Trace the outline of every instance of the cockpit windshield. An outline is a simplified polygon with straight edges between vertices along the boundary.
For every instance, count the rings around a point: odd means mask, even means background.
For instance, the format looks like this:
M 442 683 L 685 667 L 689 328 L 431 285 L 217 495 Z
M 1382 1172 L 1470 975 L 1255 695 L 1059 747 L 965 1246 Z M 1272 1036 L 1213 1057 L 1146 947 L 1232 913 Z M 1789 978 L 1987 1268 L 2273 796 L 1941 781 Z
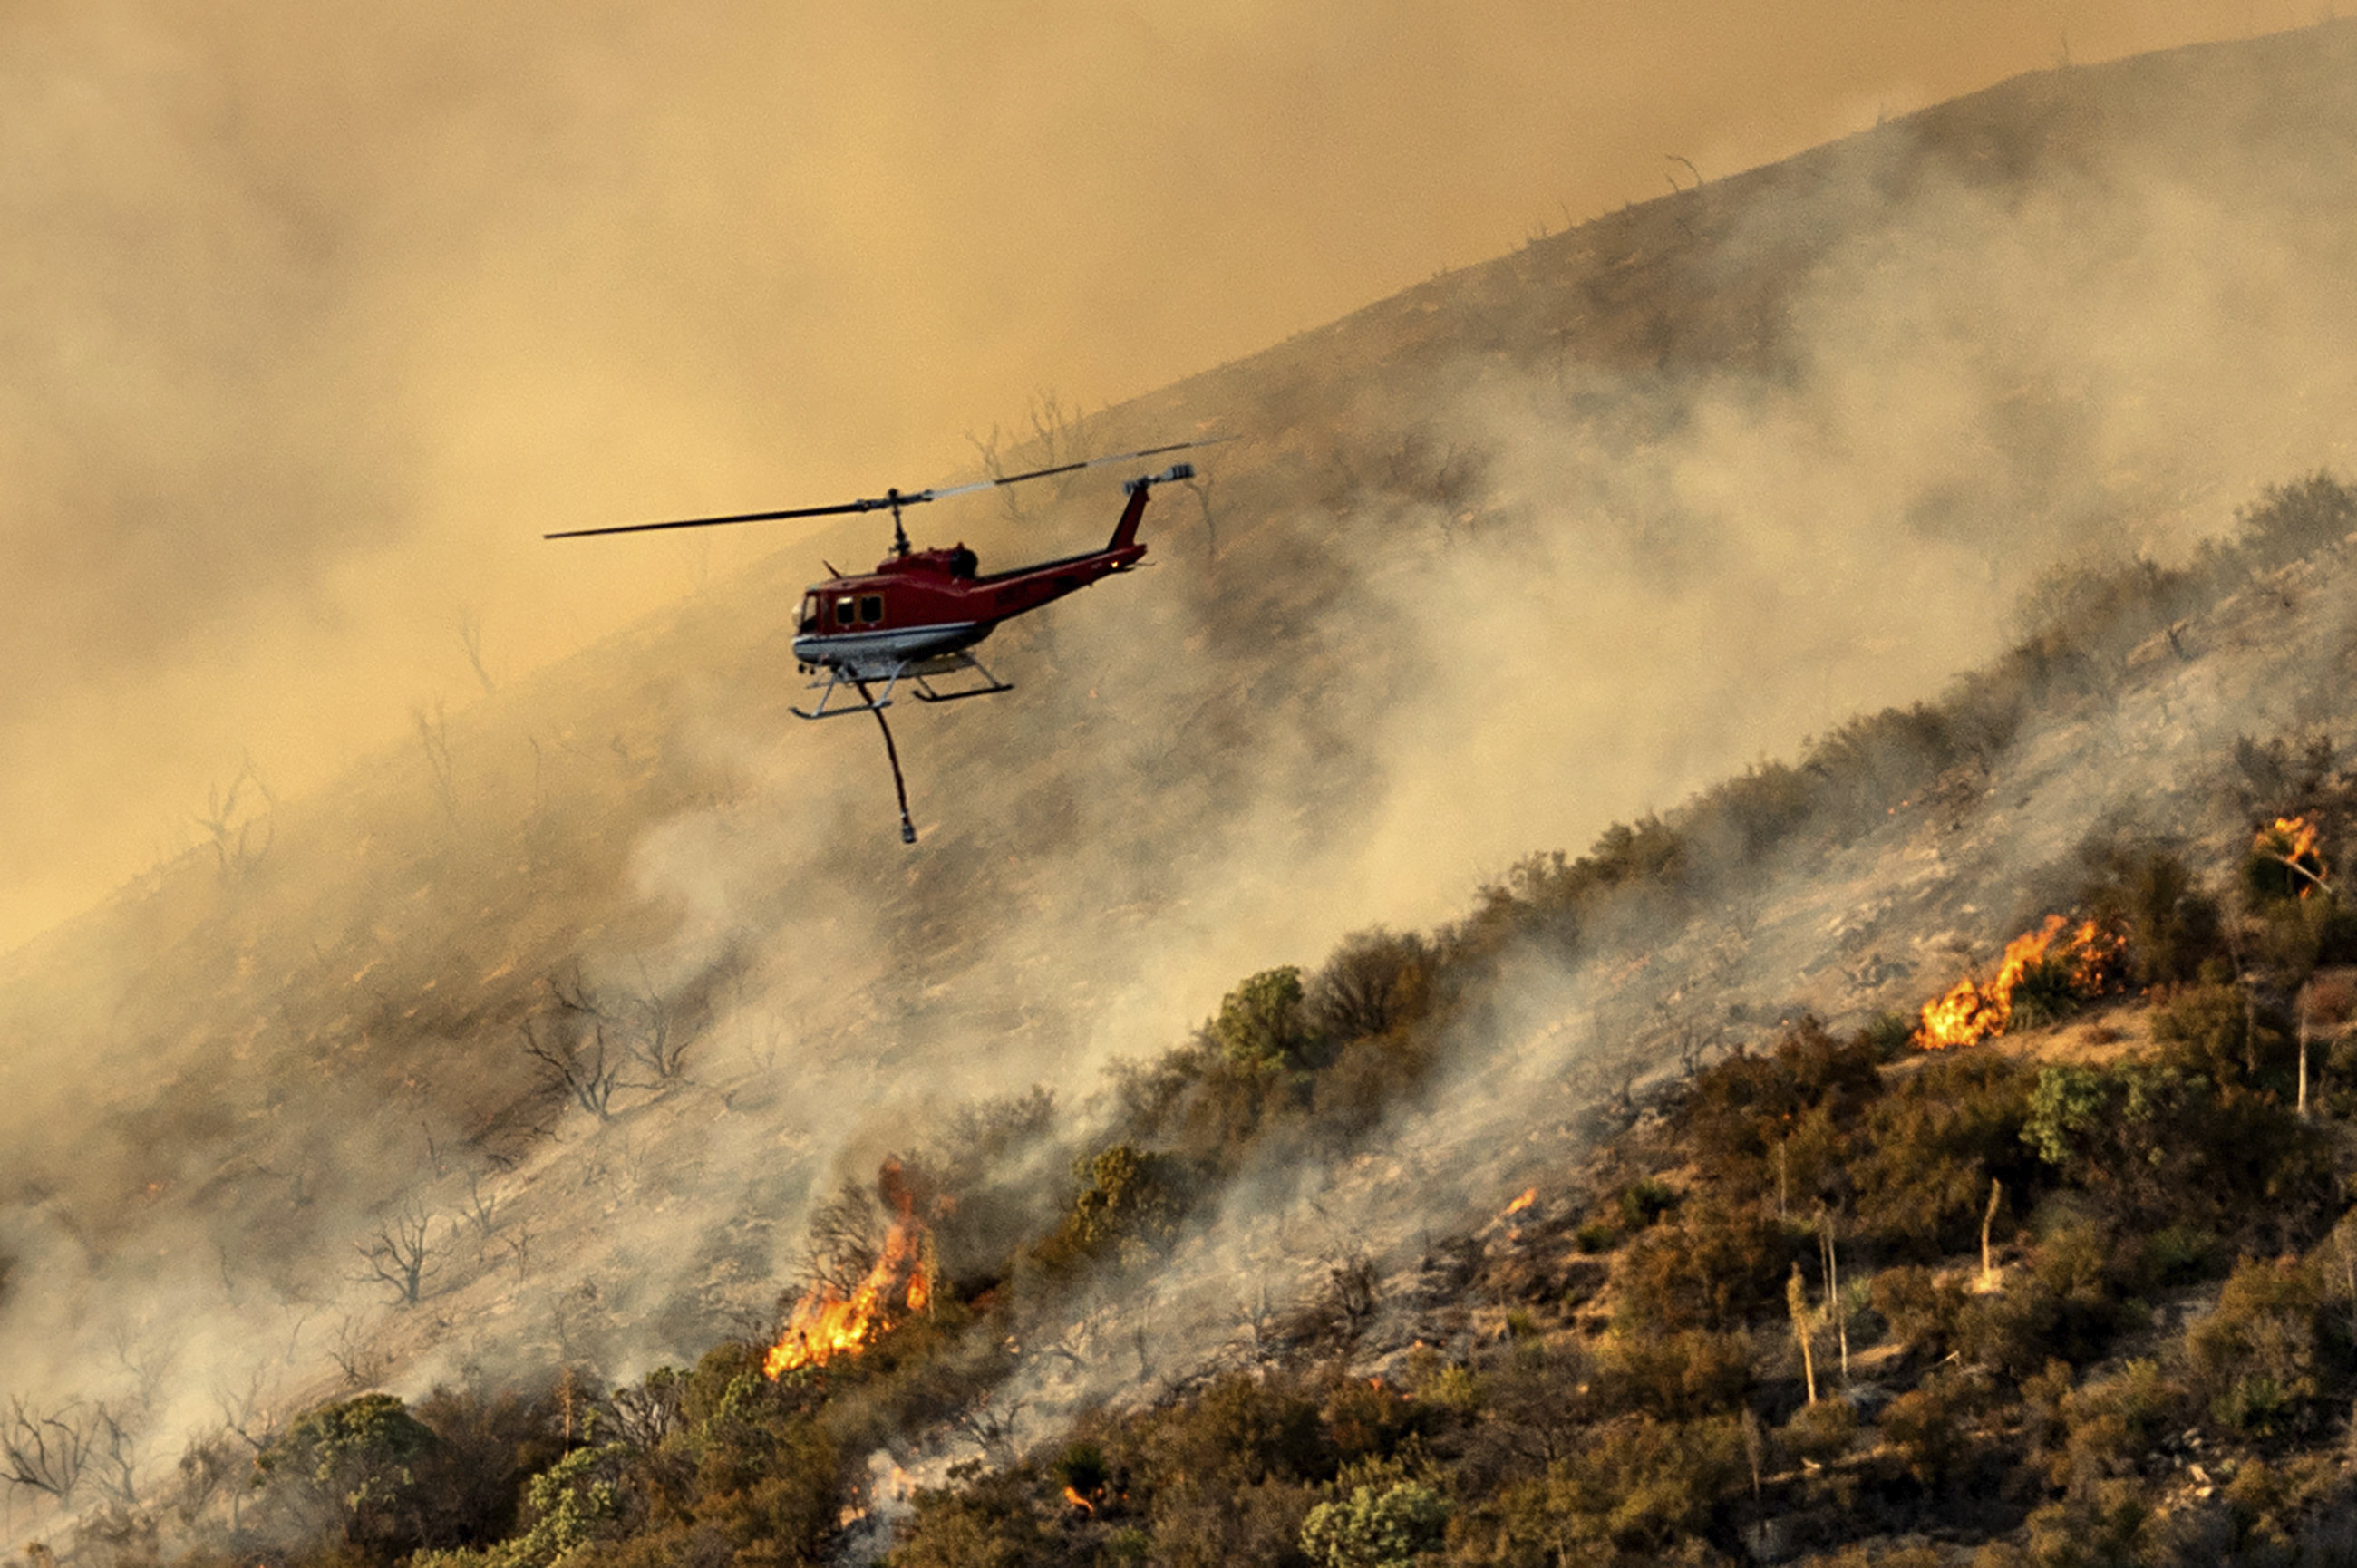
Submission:
M 814 634 L 821 629 L 822 599 L 818 593 L 807 593 L 802 606 L 798 626 L 798 634 L 806 635 Z

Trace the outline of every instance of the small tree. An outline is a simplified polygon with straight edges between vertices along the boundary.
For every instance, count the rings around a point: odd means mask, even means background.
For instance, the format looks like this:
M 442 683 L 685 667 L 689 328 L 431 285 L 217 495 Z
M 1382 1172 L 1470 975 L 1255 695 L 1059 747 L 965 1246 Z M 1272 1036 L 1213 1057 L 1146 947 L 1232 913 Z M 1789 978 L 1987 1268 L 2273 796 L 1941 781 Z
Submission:
M 1312 1032 L 1344 1041 L 1378 1036 L 1423 1011 L 1430 960 L 1426 942 L 1416 935 L 1397 936 L 1377 927 L 1345 939 L 1306 987 L 1307 1023 Z
M 1184 1208 L 1184 1188 L 1180 1167 L 1170 1156 L 1141 1151 L 1126 1143 L 1111 1146 L 1076 1165 L 1075 1176 L 1087 1184 L 1076 1197 L 1063 1227 L 1065 1240 L 1084 1252 L 1138 1245 L 1165 1253 L 1175 1242 Z
M 432 1432 L 411 1416 L 401 1399 L 378 1392 L 318 1407 L 297 1418 L 283 1439 L 263 1454 L 258 1464 L 265 1478 L 323 1524 L 336 1530 L 347 1543 L 394 1543 L 408 1535 L 416 1466 L 435 1443 Z
M 1270 1073 L 1303 1068 L 1316 1037 L 1305 1007 L 1305 991 L 1298 967 L 1286 966 L 1254 974 L 1227 994 L 1209 1032 L 1232 1065 L 1249 1072 Z

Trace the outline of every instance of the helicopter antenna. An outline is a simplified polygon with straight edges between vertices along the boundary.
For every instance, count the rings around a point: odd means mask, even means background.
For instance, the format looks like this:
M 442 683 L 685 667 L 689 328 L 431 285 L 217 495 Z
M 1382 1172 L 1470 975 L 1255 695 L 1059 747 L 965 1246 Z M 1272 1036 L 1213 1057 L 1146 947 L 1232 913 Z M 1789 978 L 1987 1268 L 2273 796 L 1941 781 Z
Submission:
M 893 487 L 884 496 L 826 506 L 663 521 L 554 532 L 543 535 L 549 540 L 857 513 L 889 509 L 893 516 L 895 553 L 906 555 L 910 550 L 900 515 L 904 507 L 977 491 L 1229 441 L 1237 437 L 1220 437 L 1173 444 L 1059 465 L 1028 472 L 947 487 L 904 492 Z

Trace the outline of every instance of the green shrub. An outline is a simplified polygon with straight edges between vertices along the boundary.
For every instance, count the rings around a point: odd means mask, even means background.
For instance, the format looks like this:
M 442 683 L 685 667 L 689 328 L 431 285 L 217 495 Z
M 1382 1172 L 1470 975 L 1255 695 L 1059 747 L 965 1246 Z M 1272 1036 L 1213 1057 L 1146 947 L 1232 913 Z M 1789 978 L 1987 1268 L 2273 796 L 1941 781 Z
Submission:
M 1921 1384 L 1892 1400 L 1878 1416 L 1876 1425 L 1900 1467 L 1921 1486 L 1936 1487 L 1959 1477 L 1975 1457 L 1977 1445 L 1971 1428 L 1985 1401 L 1964 1373 L 1943 1369 L 1925 1378 Z
M 1869 1294 L 1874 1311 L 1887 1322 L 1892 1335 L 1911 1357 L 1936 1361 L 1946 1357 L 1956 1342 L 1958 1325 L 1968 1298 L 1963 1283 L 1952 1277 L 1941 1277 L 1923 1266 L 1905 1265 L 1882 1271 L 1872 1278 Z
M 1846 1399 L 1828 1398 L 1802 1405 L 1777 1434 L 1778 1448 L 1793 1461 L 1819 1465 L 1829 1464 L 1850 1453 L 1855 1444 L 1857 1426 L 1857 1411 Z
M 2272 1098 L 2172 1065 L 2129 1061 L 2097 1069 L 2056 1064 L 2041 1070 L 2021 1136 L 2050 1169 L 2096 1204 L 2100 1218 L 2122 1230 L 2148 1231 L 2169 1226 L 2215 1233 L 2233 1231 L 2270 1247 L 2301 1244 L 2319 1226 L 2331 1183 L 2318 1134 Z
M 1143 1152 L 1130 1144 L 1118 1144 L 1076 1164 L 1074 1175 L 1082 1184 L 1062 1227 L 1062 1238 L 1078 1252 L 1092 1255 L 1133 1244 L 1150 1251 L 1166 1251 L 1175 1240 L 1185 1211 L 1188 1183 L 1183 1167 L 1168 1155 Z
M 2197 1227 L 2174 1224 L 2163 1226 L 2144 1237 L 2138 1246 L 2134 1276 L 2138 1288 L 2176 1288 L 2219 1275 L 2229 1260 L 2216 1234 Z
M 2196 1399 L 2203 1402 L 2214 1424 L 2227 1431 L 2262 1435 L 2308 1421 L 2329 1380 L 2347 1371 L 2346 1343 L 2335 1344 L 2324 1325 L 2325 1288 L 2314 1265 L 2284 1261 L 2246 1261 L 2237 1265 L 2222 1288 L 2216 1307 L 2189 1330 L 2184 1346 Z
M 1655 1554 L 1709 1526 L 1719 1505 L 1749 1480 L 1739 1424 L 1732 1416 L 1675 1424 L 1637 1415 L 1598 1427 L 1574 1455 L 1553 1463 L 1543 1478 L 1508 1488 L 1497 1501 L 1497 1530 L 1501 1561 L 1610 1561 L 1610 1551 Z
M 1405 1568 L 1439 1546 L 1452 1509 L 1447 1498 L 1418 1482 L 1402 1481 L 1380 1491 L 1365 1486 L 1353 1488 L 1346 1498 L 1312 1508 L 1303 1523 L 1299 1545 L 1304 1554 L 1325 1568 Z
M 1573 1237 L 1575 1247 L 1584 1254 L 1593 1254 L 1609 1251 L 1618 1244 L 1621 1235 L 1619 1230 L 1610 1220 L 1596 1219 L 1584 1221 L 1575 1231 Z
M 2248 1066 L 2255 1065 L 2265 1048 L 2281 1046 L 2281 1036 L 2258 1029 L 2242 986 L 2230 979 L 2188 986 L 2155 1010 L 2151 1033 L 2166 1061 L 2184 1071 L 2200 1073 L 2222 1088 L 2248 1081 Z
M 1886 1011 L 1878 1015 L 1859 1030 L 1856 1039 L 1879 1061 L 1889 1063 L 1900 1059 L 1908 1054 L 1912 1046 L 1917 1026 L 1916 1019 L 1901 1013 Z
M 1710 1197 L 1685 1204 L 1675 1220 L 1648 1230 L 1630 1243 L 1616 1271 L 1621 1323 L 1635 1332 L 1738 1326 L 1782 1302 L 1785 1278 L 1793 1263 L 1805 1258 L 1813 1265 L 1816 1249 L 1813 1236 L 1783 1228 L 1751 1204 L 1729 1207 Z
M 435 1446 L 435 1434 L 391 1394 L 373 1393 L 317 1407 L 296 1417 L 285 1434 L 261 1452 L 258 1475 L 273 1492 L 288 1498 L 316 1529 L 332 1529 L 344 1542 L 391 1552 L 419 1543 L 416 1469 Z
M 1938 1055 L 1866 1110 L 1859 1141 L 1865 1147 L 1847 1167 L 1854 1189 L 1852 1202 L 1858 1231 L 1886 1254 L 1926 1261 L 1975 1246 L 1994 1177 L 2018 1196 L 2033 1185 L 2034 1165 L 2020 1140 L 2029 1101 L 2029 1076 L 2008 1058 L 1989 1052 L 1959 1051 Z
M 1320 1044 L 1307 1010 L 1300 970 L 1286 965 L 1252 975 L 1226 995 L 1209 1032 L 1232 1067 L 1250 1074 L 1273 1074 L 1308 1067 Z
M 1659 1179 L 1645 1176 L 1623 1188 L 1616 1202 L 1622 1230 L 1631 1232 L 1645 1230 L 1677 1205 L 1678 1196 L 1675 1190 Z
M 1683 1330 L 1670 1333 L 1617 1332 L 1598 1345 L 1588 1382 L 1595 1406 L 1605 1414 L 1641 1411 L 1667 1419 L 1690 1419 L 1726 1411 L 1742 1400 L 1755 1384 L 1749 1347 L 1741 1334 Z

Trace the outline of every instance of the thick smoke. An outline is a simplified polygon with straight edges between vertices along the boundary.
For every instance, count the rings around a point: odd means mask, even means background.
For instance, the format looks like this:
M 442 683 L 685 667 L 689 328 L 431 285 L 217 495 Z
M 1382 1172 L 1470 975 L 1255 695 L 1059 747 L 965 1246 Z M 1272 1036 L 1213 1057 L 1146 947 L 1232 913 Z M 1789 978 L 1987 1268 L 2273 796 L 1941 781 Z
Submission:
M 0 576 L 17 588 L 0 643 L 14 680 L 0 699 L 0 811 L 36 828 L 0 843 L 0 945 L 14 945 L 189 841 L 189 815 L 251 756 L 282 794 L 311 789 L 402 733 L 410 705 L 479 690 L 457 629 L 471 611 L 490 675 L 507 680 L 607 633 L 772 544 L 725 536 L 618 551 L 544 548 L 539 532 L 569 524 L 855 494 L 934 478 L 1038 386 L 1121 396 L 1251 350 L 1414 280 L 1688 178 L 1670 147 L 1713 177 L 2072 51 L 2082 60 L 2309 20 L 2304 4 L 1986 1 L 1968 22 L 1871 5 L 1716 7 L 1708 18 L 1595 4 L 1494 7 L 1477 27 L 1415 4 L 1318 11 L 1051 4 L 980 13 L 942 4 L 853 20 L 816 8 L 736 3 L 662 20 L 611 2 L 503 7 L 235 0 L 194 10 L 141 0 L 27 0 L 0 18 L 0 308 L 10 374 L 0 381 L 0 458 L 10 477 Z

